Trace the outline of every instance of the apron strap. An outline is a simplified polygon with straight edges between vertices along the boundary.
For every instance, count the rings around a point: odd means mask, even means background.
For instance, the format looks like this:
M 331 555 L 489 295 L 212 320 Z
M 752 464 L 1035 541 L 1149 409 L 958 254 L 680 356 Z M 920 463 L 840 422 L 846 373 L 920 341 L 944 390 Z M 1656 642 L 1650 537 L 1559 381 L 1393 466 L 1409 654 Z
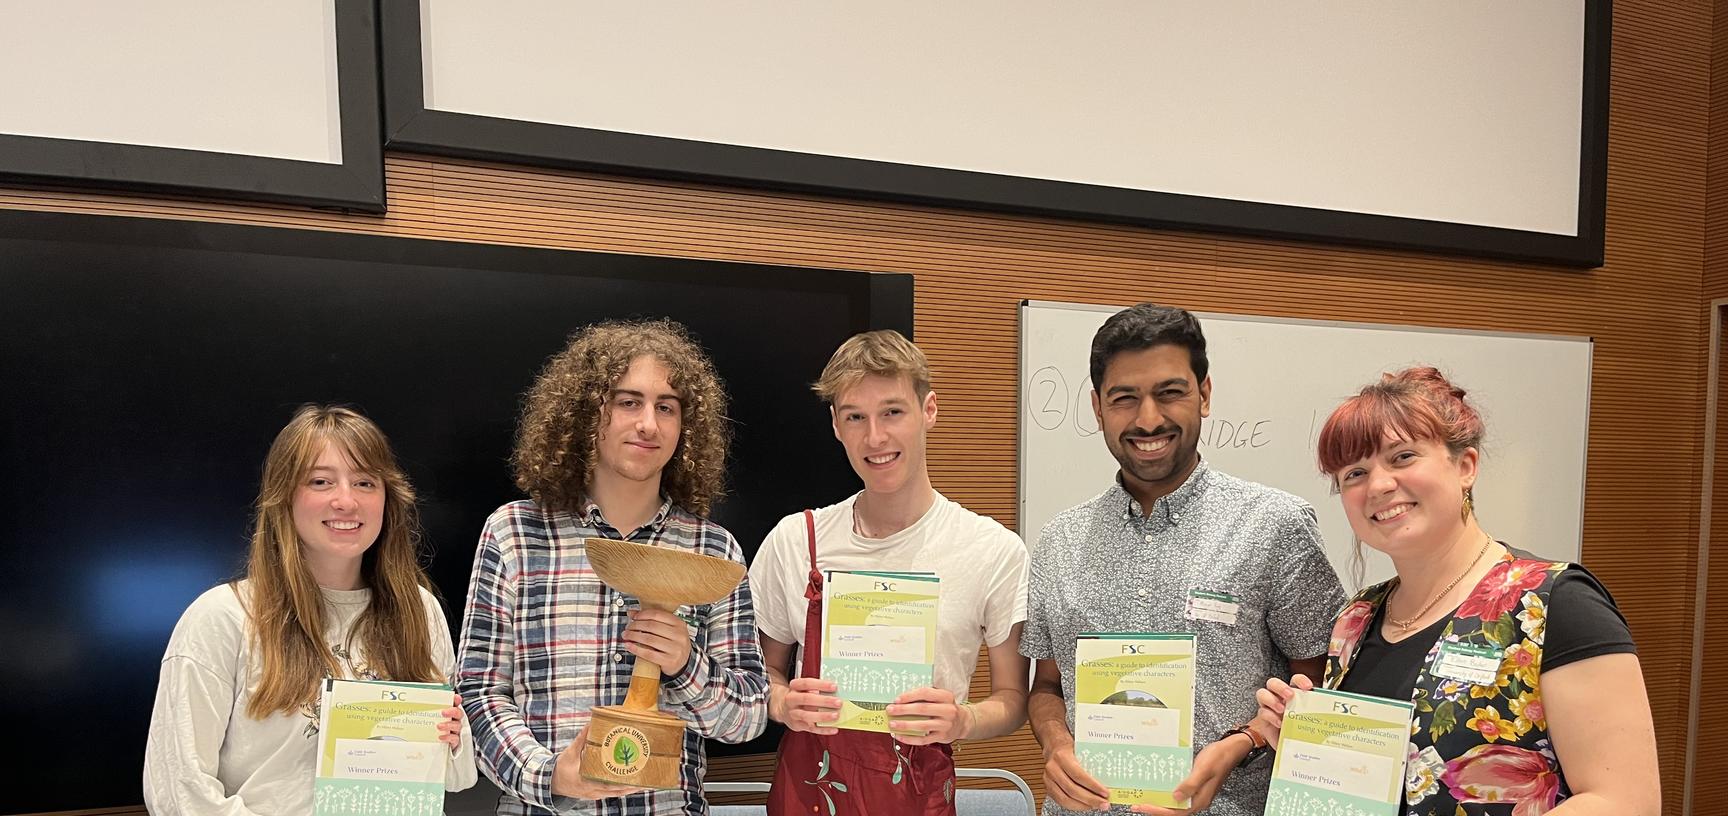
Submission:
M 815 526 L 812 511 L 807 509 L 803 513 L 806 525 L 809 559 L 809 572 L 804 596 L 807 600 L 807 608 L 800 677 L 819 677 L 821 656 L 823 578 L 817 567 Z

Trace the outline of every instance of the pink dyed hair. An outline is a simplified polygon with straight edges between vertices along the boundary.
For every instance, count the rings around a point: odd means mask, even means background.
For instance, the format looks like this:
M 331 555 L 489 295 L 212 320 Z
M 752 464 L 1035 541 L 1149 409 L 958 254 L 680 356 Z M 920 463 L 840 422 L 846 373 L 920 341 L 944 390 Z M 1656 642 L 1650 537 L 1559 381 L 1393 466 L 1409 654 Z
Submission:
M 1317 454 L 1320 471 L 1329 475 L 1378 451 L 1387 434 L 1408 440 L 1434 440 L 1444 443 L 1454 457 L 1471 447 L 1480 448 L 1485 428 L 1477 409 L 1466 400 L 1466 392 L 1452 383 L 1436 368 L 1424 365 L 1386 374 L 1337 407 L 1325 422 L 1318 439 Z

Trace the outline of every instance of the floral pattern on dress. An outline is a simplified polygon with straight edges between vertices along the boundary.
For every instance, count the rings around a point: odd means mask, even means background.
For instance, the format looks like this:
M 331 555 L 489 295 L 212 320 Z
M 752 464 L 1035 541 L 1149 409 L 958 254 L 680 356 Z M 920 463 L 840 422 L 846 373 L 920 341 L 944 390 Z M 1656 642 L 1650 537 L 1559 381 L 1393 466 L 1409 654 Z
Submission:
M 1545 715 L 1545 708 L 1540 696 L 1533 691 L 1523 691 L 1516 698 L 1508 701 L 1508 706 L 1516 717 L 1517 732 L 1521 736 L 1534 729 L 1548 730 Z
M 1408 748 L 1406 759 L 1406 800 L 1412 807 L 1438 791 L 1440 775 L 1445 770 L 1445 763 L 1441 761 L 1431 745 L 1419 750 L 1412 744 Z
M 1453 799 L 1462 804 L 1481 803 L 1512 803 L 1511 816 L 1542 816 L 1556 805 L 1560 791 L 1560 777 L 1550 758 L 1539 751 L 1508 745 L 1478 745 L 1447 764 L 1441 779 Z
M 1527 591 L 1541 586 L 1548 578 L 1548 563 L 1524 560 L 1503 560 L 1492 567 L 1460 607 L 1457 614 L 1459 618 L 1479 618 L 1485 621 L 1499 619 L 1519 606 L 1520 599 Z
M 1492 707 L 1475 708 L 1474 715 L 1465 723 L 1467 727 L 1480 733 L 1483 739 L 1490 742 L 1502 739 L 1508 739 L 1517 737 L 1516 721 L 1504 719 L 1498 710 Z
M 1335 622 L 1328 646 L 1328 654 L 1346 663 L 1350 662 L 1355 650 L 1374 615 L 1376 605 L 1363 601 L 1359 601 L 1348 606 L 1340 612 Z
M 1549 741 L 1540 678 L 1548 595 L 1554 578 L 1570 565 L 1507 557 L 1492 567 L 1445 626 L 1420 669 L 1411 697 L 1415 707 L 1407 756 L 1405 800 L 1412 814 L 1442 816 L 1543 816 L 1569 794 Z M 1329 651 L 1325 686 L 1339 689 L 1368 625 L 1384 603 L 1394 583 L 1389 581 L 1363 591 L 1338 617 Z M 1433 675 L 1441 645 L 1447 643 L 1493 648 L 1502 654 L 1492 682 L 1472 683 Z
M 848 793 L 848 788 L 842 781 L 827 779 L 828 774 L 831 769 L 830 756 L 829 751 L 823 751 L 821 758 L 816 779 L 804 781 L 804 784 L 813 786 L 822 794 L 829 816 L 834 816 L 837 810 L 834 795 Z
M 1522 601 L 1523 609 L 1515 616 L 1526 637 L 1538 646 L 1544 645 L 1546 614 L 1546 605 L 1543 599 L 1533 593 L 1527 593 Z

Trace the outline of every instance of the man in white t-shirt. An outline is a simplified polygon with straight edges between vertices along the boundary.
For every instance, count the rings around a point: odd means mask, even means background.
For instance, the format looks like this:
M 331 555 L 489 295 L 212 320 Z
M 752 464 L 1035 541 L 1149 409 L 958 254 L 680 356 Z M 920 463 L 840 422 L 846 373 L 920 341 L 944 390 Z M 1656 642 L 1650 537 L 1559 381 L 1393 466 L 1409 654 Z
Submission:
M 835 505 L 786 517 L 769 534 L 752 563 L 749 578 L 770 686 L 769 716 L 787 726 L 769 805 L 770 814 L 810 813 L 813 807 L 841 816 L 862 813 L 952 813 L 953 767 L 949 745 L 957 740 L 988 738 L 1012 732 L 1025 721 L 1029 665 L 1017 648 L 1026 611 L 1027 549 L 1017 536 L 992 519 L 973 513 L 938 494 L 931 485 L 925 456 L 927 436 L 938 415 L 925 354 L 896 331 L 873 331 L 849 338 L 834 354 L 814 388 L 830 406 L 835 433 L 865 488 Z M 816 677 L 819 655 L 801 655 L 809 640 L 819 641 L 820 588 L 812 570 L 934 571 L 941 580 L 934 686 L 906 692 L 886 710 L 895 735 L 832 728 L 840 706 L 834 682 Z M 989 649 L 991 695 L 973 704 L 966 700 L 981 644 Z

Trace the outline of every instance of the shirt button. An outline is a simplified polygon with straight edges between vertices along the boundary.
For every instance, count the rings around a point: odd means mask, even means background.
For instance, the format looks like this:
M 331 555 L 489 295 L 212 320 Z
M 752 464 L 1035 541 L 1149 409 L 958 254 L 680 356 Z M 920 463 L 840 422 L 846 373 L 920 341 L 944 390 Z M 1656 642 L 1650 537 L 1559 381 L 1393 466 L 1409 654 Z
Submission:
M 1139 597 L 1144 598 L 1148 596 L 1149 590 L 1145 588 L 1140 588 L 1136 593 Z
M 623 661 L 624 657 L 623 653 L 619 652 L 615 652 L 612 656 L 613 663 L 620 663 Z
M 1155 544 L 1155 536 L 1149 534 L 1145 536 L 1145 543 L 1150 544 Z
M 625 600 L 621 597 L 615 597 L 614 606 L 621 609 L 625 607 Z

